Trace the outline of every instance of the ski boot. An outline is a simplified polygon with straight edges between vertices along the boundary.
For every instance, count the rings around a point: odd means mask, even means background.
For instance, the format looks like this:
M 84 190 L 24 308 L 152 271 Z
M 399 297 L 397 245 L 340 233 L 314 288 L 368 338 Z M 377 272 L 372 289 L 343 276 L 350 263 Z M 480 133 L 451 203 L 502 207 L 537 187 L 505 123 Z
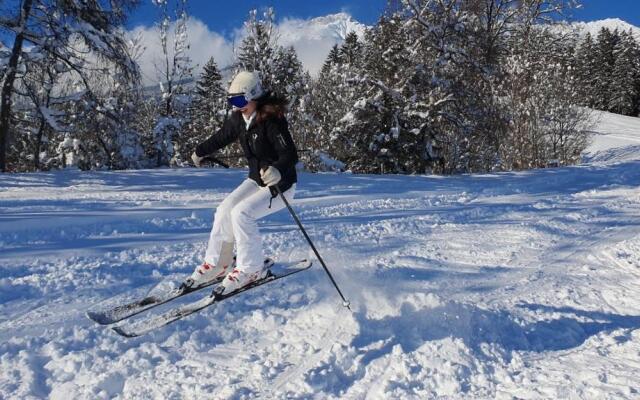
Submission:
M 226 295 L 242 288 L 252 283 L 265 278 L 269 272 L 269 268 L 275 263 L 270 258 L 266 258 L 262 269 L 258 271 L 248 273 L 238 269 L 239 268 L 234 268 L 230 273 L 226 275 L 222 282 L 214 291 L 214 295 Z
M 217 266 L 204 262 L 201 266 L 197 267 L 189 278 L 188 278 L 181 284 L 180 289 L 185 290 L 190 290 L 195 289 L 212 281 L 218 280 L 222 278 L 231 270 L 235 267 L 235 256 L 231 268 L 227 265 Z

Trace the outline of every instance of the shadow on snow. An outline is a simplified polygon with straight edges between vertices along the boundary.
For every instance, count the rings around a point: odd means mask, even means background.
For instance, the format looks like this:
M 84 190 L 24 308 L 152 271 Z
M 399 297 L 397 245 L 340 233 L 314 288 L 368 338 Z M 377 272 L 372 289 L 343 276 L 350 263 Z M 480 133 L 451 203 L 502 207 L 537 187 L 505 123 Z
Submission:
M 536 304 L 519 304 L 518 308 L 556 314 L 556 318 L 543 319 L 533 322 L 526 322 L 505 310 L 487 310 L 472 305 L 451 302 L 435 308 L 418 309 L 406 303 L 401 307 L 399 315 L 391 316 L 381 319 L 368 319 L 364 313 L 354 314 L 361 331 L 349 343 L 355 350 L 359 365 L 355 372 L 349 373 L 341 368 L 337 362 L 329 366 L 325 364 L 318 366 L 307 375 L 307 381 L 316 388 L 319 384 L 325 390 L 338 395 L 345 392 L 355 382 L 363 377 L 367 366 L 375 360 L 391 354 L 394 347 L 399 345 L 404 353 L 413 352 L 429 342 L 449 338 L 460 339 L 479 361 L 496 355 L 487 356 L 481 348 L 486 344 L 498 348 L 505 359 L 501 361 L 508 364 L 511 351 L 537 352 L 560 351 L 579 347 L 589 338 L 600 333 L 621 329 L 634 330 L 640 328 L 640 316 L 622 315 L 603 312 L 581 310 L 568 307 L 555 307 Z M 624 333 L 615 338 L 619 343 L 629 339 Z

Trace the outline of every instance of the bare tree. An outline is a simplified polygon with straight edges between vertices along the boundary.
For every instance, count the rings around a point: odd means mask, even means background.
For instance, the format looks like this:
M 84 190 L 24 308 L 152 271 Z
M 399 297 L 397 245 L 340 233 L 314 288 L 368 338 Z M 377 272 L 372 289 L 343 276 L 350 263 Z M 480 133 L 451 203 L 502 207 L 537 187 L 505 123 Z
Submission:
M 186 53 L 189 48 L 187 33 L 187 25 L 188 17 L 186 0 L 177 0 L 174 12 L 176 16 L 172 38 L 170 30 L 172 18 L 170 14 L 169 0 L 153 0 L 160 10 L 160 21 L 158 25 L 162 52 L 161 59 L 156 65 L 161 93 L 159 116 L 154 129 L 154 135 L 157 166 L 168 165 L 176 153 L 174 147 L 174 137 L 180 133 L 183 121 L 182 111 L 186 112 L 189 100 L 186 95 L 184 85 L 186 80 L 192 76 L 191 60 Z
M 138 75 L 138 68 L 128 55 L 126 43 L 118 29 L 125 20 L 126 11 L 137 4 L 139 0 L 98 0 L 79 2 L 64 0 L 22 0 L 15 2 L 17 8 L 13 14 L 0 17 L 0 27 L 13 35 L 13 42 L 0 94 L 0 170 L 6 171 L 6 147 L 12 121 L 11 105 L 15 90 L 15 83 L 27 44 L 31 54 L 39 53 L 65 65 L 83 83 L 90 96 L 92 89 L 86 80 L 87 71 L 92 67 L 88 59 L 90 55 L 113 63 L 128 80 L 135 81 Z M 83 43 L 87 50 L 82 51 L 77 48 L 78 43 Z

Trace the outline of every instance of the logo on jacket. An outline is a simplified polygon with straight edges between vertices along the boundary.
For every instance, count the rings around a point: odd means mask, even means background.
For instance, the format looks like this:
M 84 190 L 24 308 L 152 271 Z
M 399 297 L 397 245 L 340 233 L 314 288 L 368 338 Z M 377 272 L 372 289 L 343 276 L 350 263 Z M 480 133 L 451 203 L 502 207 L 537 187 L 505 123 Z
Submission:
M 282 134 L 278 134 L 278 138 L 283 148 L 286 148 L 287 146 L 286 141 Z

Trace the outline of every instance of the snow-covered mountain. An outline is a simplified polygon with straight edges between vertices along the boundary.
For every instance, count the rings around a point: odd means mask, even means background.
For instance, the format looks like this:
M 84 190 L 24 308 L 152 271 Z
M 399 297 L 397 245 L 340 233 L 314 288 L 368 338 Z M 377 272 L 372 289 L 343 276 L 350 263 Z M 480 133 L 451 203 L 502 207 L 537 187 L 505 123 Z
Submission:
M 586 33 L 590 33 L 595 38 L 600 30 L 603 28 L 607 28 L 612 31 L 616 29 L 620 31 L 627 31 L 631 30 L 636 40 L 640 40 L 640 28 L 621 19 L 617 18 L 609 18 L 606 19 L 588 22 L 574 22 L 572 25 L 578 29 L 581 34 L 586 35 Z
M 311 19 L 285 19 L 278 25 L 279 39 L 280 44 L 287 46 L 293 45 L 305 67 L 313 76 L 318 72 L 333 45 L 342 43 L 348 33 L 354 31 L 362 38 L 367 26 L 353 19 L 348 13 L 338 13 Z
M 296 40 L 301 36 L 311 40 L 324 40 L 334 42 L 340 42 L 344 40 L 349 32 L 355 31 L 361 38 L 368 27 L 352 18 L 352 16 L 346 13 L 336 13 L 307 20 L 295 19 L 286 19 L 280 24 L 279 29 L 281 33 L 281 41 L 284 43 Z

